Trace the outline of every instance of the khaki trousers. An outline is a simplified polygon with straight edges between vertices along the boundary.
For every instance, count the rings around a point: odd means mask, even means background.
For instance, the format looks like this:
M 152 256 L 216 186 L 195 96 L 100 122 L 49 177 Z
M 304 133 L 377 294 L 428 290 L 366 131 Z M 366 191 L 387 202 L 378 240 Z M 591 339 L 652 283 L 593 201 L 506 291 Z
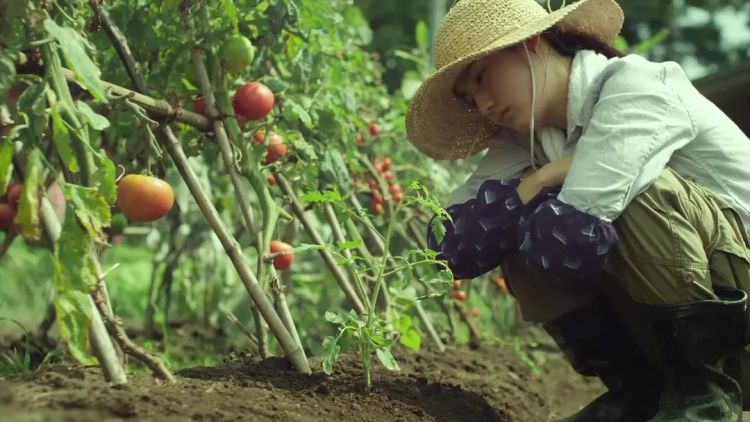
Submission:
M 525 264 L 517 254 L 509 257 L 502 264 L 503 273 L 519 305 L 524 319 L 535 323 L 553 320 L 594 300 L 607 300 L 646 351 L 650 350 L 649 340 L 640 335 L 644 322 L 634 306 L 635 302 L 650 305 L 672 304 L 698 300 L 715 299 L 714 288 L 739 288 L 750 294 L 750 242 L 739 216 L 726 204 L 709 191 L 696 183 L 683 178 L 667 167 L 647 191 L 637 196 L 614 223 L 620 239 L 617 249 L 610 256 L 608 262 L 600 273 L 584 281 L 563 283 L 551 275 Z M 750 353 L 746 351 L 743 361 L 746 371 L 743 384 L 746 409 L 750 403 Z

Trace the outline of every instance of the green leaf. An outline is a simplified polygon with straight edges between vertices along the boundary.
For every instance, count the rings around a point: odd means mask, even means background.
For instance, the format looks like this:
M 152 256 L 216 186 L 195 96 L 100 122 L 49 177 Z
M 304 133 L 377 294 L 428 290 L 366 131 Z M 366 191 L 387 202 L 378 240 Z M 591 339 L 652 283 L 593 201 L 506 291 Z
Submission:
M 39 189 L 42 183 L 43 172 L 42 153 L 38 148 L 34 148 L 29 154 L 27 159 L 24 183 L 19 203 L 19 209 L 14 221 L 17 224 L 21 227 L 21 234 L 27 239 L 34 240 L 39 239 L 41 234 L 38 215 L 39 205 Z
M 340 347 L 337 343 L 337 338 L 329 336 L 324 339 L 322 347 L 323 349 L 321 358 L 323 371 L 328 375 L 331 375 L 333 366 L 339 357 Z
M 110 123 L 107 118 L 93 111 L 89 105 L 85 102 L 81 101 L 77 101 L 77 106 L 80 113 L 84 118 L 91 128 L 98 131 L 102 131 L 110 126 Z
M 324 316 L 326 321 L 336 324 L 340 324 L 344 322 L 347 319 L 340 314 L 330 311 L 326 311 Z
M 90 297 L 86 294 L 78 291 L 58 291 L 55 297 L 54 303 L 56 314 L 56 320 L 61 336 L 65 340 L 68 351 L 80 363 L 86 365 L 91 365 L 96 364 L 96 359 L 88 352 L 88 336 L 92 315 L 92 306 Z
M 232 24 L 234 33 L 238 33 L 239 29 L 238 26 L 239 22 L 236 9 L 233 0 L 221 0 L 221 7 L 224 12 L 225 16 L 229 19 Z
M 441 243 L 445 237 L 446 231 L 445 227 L 443 223 L 439 218 L 436 218 L 431 221 L 430 228 L 431 229 L 436 241 L 439 243 Z
M 417 46 L 420 50 L 427 50 L 429 47 L 429 31 L 427 25 L 424 21 L 420 20 L 417 23 L 415 31 L 415 38 Z
M 283 114 L 286 119 L 292 121 L 301 121 L 307 128 L 312 128 L 312 119 L 308 111 L 304 109 L 301 105 L 291 100 L 286 100 L 284 103 L 284 109 Z
M 11 179 L 13 168 L 13 161 L 12 161 L 15 150 L 14 143 L 8 140 L 2 140 L 0 143 L 0 195 L 4 195 L 6 193 L 7 187 Z
M 51 19 L 46 19 L 44 22 L 45 29 L 49 35 L 57 41 L 67 64 L 71 70 L 75 73 L 77 81 L 98 101 L 107 102 L 103 89 L 100 83 L 100 72 L 98 68 L 88 55 L 86 51 L 87 42 L 74 28 L 61 27 Z
M 73 212 L 65 212 L 66 216 L 54 255 L 55 272 L 53 278 L 53 283 L 58 291 L 63 292 L 71 290 L 75 290 L 86 293 L 93 291 L 97 283 L 95 262 L 93 261 L 94 241 L 80 226 Z
M 421 346 L 421 337 L 418 331 L 414 329 L 410 329 L 401 333 L 399 340 L 400 344 L 410 349 L 415 351 L 419 351 Z
M 324 184 L 332 184 L 340 188 L 343 192 L 347 192 L 350 188 L 349 172 L 339 150 L 331 148 L 326 148 L 323 157 L 323 159 L 320 164 L 321 177 Z
M 339 192 L 334 190 L 316 191 L 304 192 L 300 197 L 300 200 L 310 203 L 322 202 L 339 203 L 343 202 L 343 198 Z
M 94 154 L 98 162 L 98 167 L 91 181 L 98 187 L 99 194 L 100 193 L 110 205 L 115 203 L 117 194 L 116 177 L 116 172 L 114 162 L 106 157 L 104 154 Z
M 69 131 L 62 118 L 58 110 L 58 107 L 53 107 L 51 112 L 52 122 L 52 128 L 53 142 L 57 152 L 63 162 L 69 171 L 76 173 L 80 170 L 77 160 L 72 148 L 71 140 Z
M 163 13 L 172 13 L 177 14 L 181 0 L 163 0 L 161 3 L 160 8 L 160 12 Z
M 337 242 L 337 247 L 338 245 L 339 250 L 348 250 L 355 249 L 359 248 L 362 244 L 363 243 L 361 239 L 350 240 L 352 241 L 342 242 Z
M 376 348 L 376 354 L 381 363 L 388 369 L 394 371 L 399 371 L 400 369 L 398 364 L 388 348 Z
M 111 212 L 109 204 L 107 200 L 96 188 L 86 187 L 65 183 L 64 188 L 65 196 L 75 210 L 75 214 L 79 222 L 86 230 L 90 238 L 94 239 L 98 236 L 104 226 L 108 226 L 111 219 Z

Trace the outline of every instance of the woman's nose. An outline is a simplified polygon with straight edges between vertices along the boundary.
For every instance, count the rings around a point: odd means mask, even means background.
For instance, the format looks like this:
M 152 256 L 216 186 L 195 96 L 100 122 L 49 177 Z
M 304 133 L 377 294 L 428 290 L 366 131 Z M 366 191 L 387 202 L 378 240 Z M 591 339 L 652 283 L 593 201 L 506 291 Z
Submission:
M 478 92 L 475 96 L 475 101 L 478 109 L 481 114 L 487 118 L 494 107 L 494 103 L 490 97 L 490 96 L 482 92 Z

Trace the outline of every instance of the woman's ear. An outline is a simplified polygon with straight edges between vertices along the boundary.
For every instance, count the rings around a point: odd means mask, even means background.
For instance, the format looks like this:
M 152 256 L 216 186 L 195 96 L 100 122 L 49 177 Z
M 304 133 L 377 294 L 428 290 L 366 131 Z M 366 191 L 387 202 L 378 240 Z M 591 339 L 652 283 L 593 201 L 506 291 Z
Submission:
M 531 37 L 513 46 L 516 51 L 523 54 L 525 51 L 524 44 L 529 51 L 533 53 L 539 53 L 541 50 L 541 33 Z
M 541 38 L 542 38 L 541 34 L 538 34 L 530 38 L 525 41 L 526 44 L 528 49 L 535 53 L 539 53 L 541 48 Z

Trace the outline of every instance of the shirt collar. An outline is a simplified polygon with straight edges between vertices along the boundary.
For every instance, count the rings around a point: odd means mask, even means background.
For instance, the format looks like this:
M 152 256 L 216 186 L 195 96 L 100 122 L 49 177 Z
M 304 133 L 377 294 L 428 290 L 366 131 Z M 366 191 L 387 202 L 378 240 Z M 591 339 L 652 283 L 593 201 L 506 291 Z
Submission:
M 607 57 L 592 50 L 586 50 L 584 49 L 577 52 L 572 62 L 568 93 L 567 126 L 567 135 L 569 140 L 576 127 L 582 127 L 583 123 L 581 120 L 583 105 L 591 84 L 596 77 L 602 72 L 609 62 Z

